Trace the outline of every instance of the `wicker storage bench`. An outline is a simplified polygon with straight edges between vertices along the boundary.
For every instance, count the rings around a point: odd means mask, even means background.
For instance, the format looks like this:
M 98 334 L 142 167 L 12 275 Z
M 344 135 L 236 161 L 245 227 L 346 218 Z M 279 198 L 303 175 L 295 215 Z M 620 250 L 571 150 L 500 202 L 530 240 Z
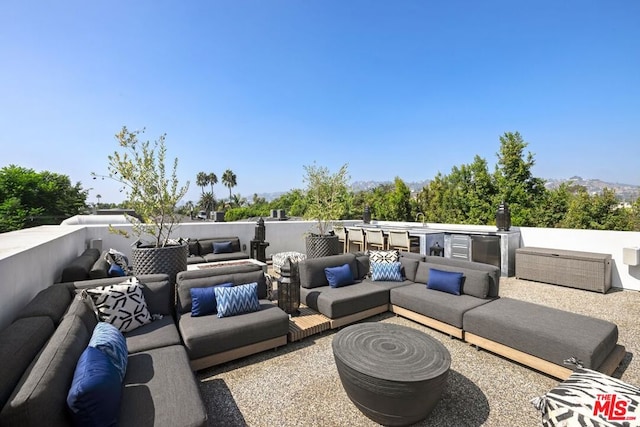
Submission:
M 607 254 L 534 247 L 524 247 L 516 250 L 516 277 L 522 279 L 566 286 L 586 290 L 605 293 L 611 288 L 611 255 Z

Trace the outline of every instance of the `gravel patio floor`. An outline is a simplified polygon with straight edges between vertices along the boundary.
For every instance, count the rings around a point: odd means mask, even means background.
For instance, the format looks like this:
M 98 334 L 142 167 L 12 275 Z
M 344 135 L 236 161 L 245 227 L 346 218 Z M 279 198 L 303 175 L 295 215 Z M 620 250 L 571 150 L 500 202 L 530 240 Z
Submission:
M 349 399 L 342 388 L 333 359 L 331 342 L 336 331 L 328 331 L 279 348 L 207 369 L 197 373 L 211 426 L 372 426 L 377 425 L 362 414 Z M 557 380 L 483 350 L 477 350 L 466 343 L 393 314 L 385 313 L 365 320 L 405 325 L 423 331 L 441 341 L 451 354 L 452 363 L 448 383 L 441 400 L 429 417 L 416 425 L 423 426 L 540 426 L 540 415 L 529 401 L 559 384 Z M 614 376 L 634 385 L 640 385 L 640 363 L 634 358 L 640 347 L 640 328 L 638 324 L 638 313 L 640 309 L 640 292 L 612 290 L 605 295 L 586 291 L 503 277 L 500 284 L 500 295 L 541 304 L 608 320 L 617 324 L 619 329 L 619 343 L 626 347 L 627 354 Z

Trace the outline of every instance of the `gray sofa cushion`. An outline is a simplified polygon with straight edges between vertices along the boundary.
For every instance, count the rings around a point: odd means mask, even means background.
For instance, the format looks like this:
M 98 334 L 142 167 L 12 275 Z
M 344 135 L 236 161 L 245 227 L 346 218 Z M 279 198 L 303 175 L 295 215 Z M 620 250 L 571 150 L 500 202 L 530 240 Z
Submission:
M 181 345 L 179 333 L 172 316 L 167 315 L 160 319 L 155 320 L 148 324 L 144 325 L 124 334 L 126 339 L 127 347 L 129 354 L 145 351 L 152 349 L 174 345 Z
M 81 280 L 85 280 L 89 278 L 89 273 L 93 266 L 100 256 L 100 251 L 94 248 L 90 248 L 85 250 L 82 254 L 74 259 L 68 264 L 64 268 L 62 272 L 62 282 L 67 282 Z
M 258 282 L 258 299 L 265 299 L 267 295 L 266 290 L 266 278 L 261 266 L 251 265 L 249 266 L 239 266 L 227 268 L 219 268 L 181 272 L 177 275 L 178 313 L 190 313 L 191 309 L 191 300 L 190 289 L 194 287 L 207 287 L 223 283 L 231 282 L 235 285 L 240 285 L 254 282 Z
M 59 284 L 53 284 L 39 292 L 19 313 L 18 318 L 22 318 L 40 316 L 48 316 L 57 326 L 68 308 L 73 298 L 72 287 Z
M 617 326 L 610 322 L 545 306 L 507 298 L 501 298 L 485 305 L 469 311 L 464 315 L 464 329 L 469 332 L 562 366 L 564 360 L 574 356 L 582 362 L 584 367 L 597 370 L 616 345 L 618 334 Z
M 357 276 L 353 276 L 355 280 L 361 280 L 368 276 L 370 271 L 370 260 L 368 255 L 357 255 L 356 258 L 357 272 L 358 270 Z
M 89 279 L 96 279 L 107 278 L 110 267 L 110 265 L 104 257 L 100 257 L 93 265 L 89 272 Z
M 38 317 L 30 317 L 19 319 L 0 332 L 0 408 L 2 408 L 30 363 L 54 332 L 54 323 L 49 317 L 42 316 Z
M 213 253 L 213 244 L 214 242 L 218 243 L 227 241 L 231 242 L 232 252 L 240 252 L 242 251 L 239 239 L 238 237 L 215 237 L 217 238 L 198 239 L 198 247 L 199 245 L 198 254 L 202 256 Z
M 337 288 L 330 288 L 329 286 L 310 288 L 301 288 L 301 302 L 311 308 L 332 319 L 336 319 L 345 316 L 353 314 L 389 303 L 389 290 L 381 286 L 374 286 L 369 280 L 351 285 Z
M 413 282 L 416 282 L 416 274 L 419 262 L 419 259 L 404 256 L 400 258 L 400 262 L 402 267 L 402 271 L 405 278 Z
M 202 263 L 206 262 L 203 256 L 195 255 L 193 256 L 189 256 L 187 259 L 187 263 L 189 264 L 193 264 Z
M 72 316 L 80 318 L 83 322 L 87 330 L 92 333 L 98 321 L 98 317 L 95 306 L 90 296 L 79 294 L 75 296 L 63 318 L 63 319 Z
M 325 286 L 329 285 L 325 275 L 324 268 L 328 267 L 332 267 L 349 264 L 353 277 L 360 277 L 355 255 L 351 253 L 308 259 L 298 262 L 299 270 L 300 284 L 302 288 L 312 288 Z
M 119 423 L 120 427 L 159 426 L 181 426 L 198 427 L 206 425 L 207 415 L 192 371 L 184 347 L 176 345 L 151 350 L 129 356 L 127 373 L 124 379 L 124 384 Z
M 490 302 L 491 300 L 478 298 L 467 295 L 454 295 L 436 290 L 428 289 L 425 284 L 416 283 L 396 288 L 390 290 L 390 303 L 448 324 L 460 329 L 463 329 L 463 317 L 464 313 L 472 309 Z
M 228 261 L 235 260 L 248 259 L 249 255 L 243 252 L 232 252 L 228 253 L 223 253 L 215 254 L 211 253 L 203 256 L 205 262 L 209 262 Z
M 464 280 L 462 288 L 462 293 L 480 298 L 487 298 L 489 293 L 490 285 L 490 276 L 488 272 L 460 266 L 452 266 L 444 264 L 436 264 L 428 262 L 420 262 L 417 267 L 416 274 L 416 282 L 422 284 L 428 283 L 429 277 L 429 270 L 433 268 L 443 271 L 456 272 L 461 272 L 464 276 Z
M 429 263 L 454 267 L 458 267 L 480 271 L 485 271 L 489 273 L 489 288 L 488 297 L 494 298 L 499 296 L 499 284 L 501 273 L 500 268 L 487 264 L 456 259 L 434 256 L 426 256 L 425 261 Z
M 414 259 L 420 261 L 424 261 L 426 260 L 426 256 L 418 253 L 402 251 L 399 251 L 400 255 L 401 258 L 405 258 Z
M 179 315 L 178 326 L 190 359 L 194 360 L 199 358 L 256 343 L 270 339 L 287 335 L 289 326 L 289 316 L 269 300 L 260 300 L 260 311 L 229 317 L 219 318 L 215 315 L 209 315 L 197 317 L 193 317 L 188 313 Z
M 0 423 L 3 427 L 20 426 L 39 426 L 46 425 L 52 427 L 63 426 L 67 427 L 71 424 L 66 405 L 66 397 L 72 381 L 77 361 L 88 344 L 91 335 L 80 318 L 75 316 L 65 316 L 42 352 L 23 376 L 14 392 L 0 414 Z

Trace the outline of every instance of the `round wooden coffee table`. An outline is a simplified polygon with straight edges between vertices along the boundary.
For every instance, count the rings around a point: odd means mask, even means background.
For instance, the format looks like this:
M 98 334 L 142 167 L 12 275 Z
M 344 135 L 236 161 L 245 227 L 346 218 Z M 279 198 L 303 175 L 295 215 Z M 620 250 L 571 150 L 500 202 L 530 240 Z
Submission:
M 335 335 L 332 344 L 335 362 L 343 386 L 350 399 L 367 417 L 380 424 L 391 426 L 397 426 L 413 424 L 427 417 L 439 400 L 447 380 L 450 364 L 450 353 L 439 341 L 420 331 L 403 326 L 376 322 L 367 322 L 346 327 Z

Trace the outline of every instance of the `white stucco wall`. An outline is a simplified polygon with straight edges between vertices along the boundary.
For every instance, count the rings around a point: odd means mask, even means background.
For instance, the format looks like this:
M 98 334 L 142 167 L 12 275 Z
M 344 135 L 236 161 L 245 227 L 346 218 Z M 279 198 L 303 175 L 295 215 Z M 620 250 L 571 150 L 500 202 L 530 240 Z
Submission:
M 109 232 L 107 225 L 88 224 L 83 225 L 45 226 L 0 234 L 0 329 L 8 325 L 16 316 L 18 312 L 39 291 L 59 280 L 63 267 L 88 247 L 92 239 L 102 239 L 102 250 L 114 248 L 130 256 L 132 240 Z M 622 248 L 640 246 L 640 232 L 628 232 L 531 228 L 519 228 L 521 235 L 521 246 L 532 246 L 605 253 L 612 254 L 612 286 L 640 292 L 640 266 L 627 266 L 622 261 Z M 266 221 L 267 257 L 278 252 L 291 251 L 306 252 L 304 237 L 306 233 L 315 231 L 315 223 L 308 221 Z M 174 233 L 174 237 L 206 238 L 213 237 L 238 236 L 249 254 L 249 242 L 254 237 L 256 222 L 219 223 L 211 222 L 186 223 L 179 226 Z M 494 231 L 495 227 L 462 226 L 429 223 L 425 225 L 429 228 L 465 231 L 475 229 Z M 396 223 L 396 225 L 414 226 L 423 224 L 409 223 Z M 129 225 L 117 225 L 118 228 L 131 230 Z M 358 221 L 349 221 L 346 226 Z

